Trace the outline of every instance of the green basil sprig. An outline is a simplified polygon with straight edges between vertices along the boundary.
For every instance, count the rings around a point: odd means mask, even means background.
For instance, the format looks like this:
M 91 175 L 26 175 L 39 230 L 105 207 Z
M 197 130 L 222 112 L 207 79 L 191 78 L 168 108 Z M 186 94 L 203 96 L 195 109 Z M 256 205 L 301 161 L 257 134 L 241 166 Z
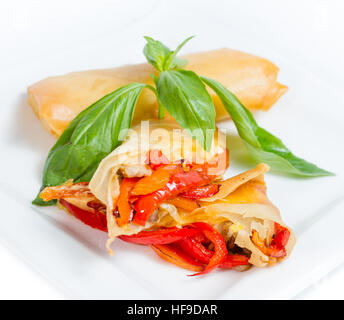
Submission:
M 281 140 L 262 128 L 258 126 L 251 113 L 247 108 L 243 106 L 237 98 L 227 89 L 217 81 L 204 77 L 200 77 L 209 87 L 213 89 L 221 100 L 225 108 L 231 117 L 238 131 L 239 135 L 244 142 L 251 156 L 256 160 L 269 164 L 271 168 L 277 171 L 299 175 L 312 177 L 334 175 L 332 173 L 320 168 L 313 164 L 296 156 L 285 146 Z
M 204 85 L 197 74 L 191 71 L 181 70 L 180 68 L 186 64 L 186 60 L 177 58 L 176 55 L 180 50 L 192 37 L 186 38 L 173 52 L 160 42 L 148 37 L 144 37 L 147 41 L 144 51 L 147 61 L 155 67 L 159 73 L 158 77 L 152 75 L 157 89 L 157 95 L 159 103 L 159 118 L 164 118 L 164 109 L 166 109 L 182 128 L 187 130 L 200 144 L 205 150 L 210 151 L 215 125 L 215 116 L 216 118 L 215 108 L 212 100 Z
M 138 83 L 133 83 L 122 87 L 111 93 L 105 96 L 83 111 L 74 119 L 63 133 L 50 151 L 46 160 L 43 173 L 43 178 L 41 190 L 47 186 L 61 185 L 71 178 L 75 182 L 90 181 L 101 160 L 105 157 L 123 141 L 119 141 L 121 131 L 130 128 L 136 103 L 141 92 L 146 85 Z M 38 195 L 32 204 L 39 205 L 53 205 L 56 201 L 44 202 Z
M 159 41 L 151 38 L 152 37 L 145 36 L 147 43 L 144 48 L 143 52 L 146 57 L 147 61 L 155 67 L 159 72 L 167 70 L 179 68 L 183 68 L 187 63 L 188 60 L 176 57 L 177 54 L 180 50 L 187 42 L 193 38 L 192 36 L 184 40 L 176 49 L 177 50 L 172 51 L 167 47 Z

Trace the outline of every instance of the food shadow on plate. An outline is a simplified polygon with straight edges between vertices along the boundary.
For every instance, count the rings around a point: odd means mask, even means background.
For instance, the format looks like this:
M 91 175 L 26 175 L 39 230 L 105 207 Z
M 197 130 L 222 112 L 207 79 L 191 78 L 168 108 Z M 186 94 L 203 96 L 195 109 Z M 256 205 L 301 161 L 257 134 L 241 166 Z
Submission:
M 27 149 L 41 155 L 41 161 L 37 165 L 37 172 L 40 176 L 45 159 L 50 149 L 56 141 L 56 139 L 44 129 L 28 103 L 26 93 L 22 93 L 18 98 L 15 107 L 14 117 L 11 120 L 10 130 L 7 139 L 10 144 L 18 146 L 23 149 Z
M 229 152 L 229 158 L 230 162 L 229 169 L 230 170 L 232 166 L 238 167 L 242 170 L 248 170 L 254 168 L 260 162 L 254 160 L 250 155 L 247 149 L 238 134 L 230 130 L 225 132 L 226 136 L 226 145 Z M 284 178 L 290 178 L 298 180 L 308 180 L 313 179 L 313 177 L 301 176 L 295 174 L 287 173 L 280 172 L 271 168 L 267 174 L 270 174 Z
M 87 248 L 97 255 L 106 258 L 110 257 L 107 252 L 105 245 L 108 237 L 107 233 L 91 228 L 65 212 L 60 210 L 56 207 L 41 207 L 32 206 L 32 209 L 37 213 L 44 219 L 55 226 L 64 233 L 71 237 L 79 243 Z M 61 248 L 62 251 L 66 248 Z
M 229 167 L 230 169 L 232 164 L 240 165 L 240 167 L 251 168 L 256 166 L 258 164 L 253 160 L 251 159 L 245 146 L 240 137 L 235 133 L 230 131 L 225 131 L 226 137 L 226 144 L 227 148 L 229 151 L 229 157 L 230 163 Z
M 34 113 L 29 104 L 27 100 L 27 93 L 22 93 L 18 98 L 18 100 L 15 106 L 14 118 L 12 119 L 13 125 L 11 126 L 12 130 L 9 136 L 9 140 L 14 143 L 26 148 L 36 150 L 37 152 L 45 154 L 52 146 L 55 142 L 57 140 L 42 127 L 41 123 Z
M 107 233 L 90 227 L 64 211 L 59 209 L 55 206 L 51 207 L 42 207 L 32 206 L 32 209 L 44 219 L 55 226 L 63 232 L 69 235 L 79 243 L 86 247 L 96 254 L 108 259 L 112 260 L 115 258 L 108 254 L 106 247 L 106 243 L 108 239 L 108 235 Z M 121 255 L 122 251 L 127 252 L 136 253 L 139 246 L 141 251 L 144 251 L 142 246 L 132 245 L 117 239 L 112 243 L 111 247 L 115 255 Z M 145 253 L 152 251 L 148 247 Z

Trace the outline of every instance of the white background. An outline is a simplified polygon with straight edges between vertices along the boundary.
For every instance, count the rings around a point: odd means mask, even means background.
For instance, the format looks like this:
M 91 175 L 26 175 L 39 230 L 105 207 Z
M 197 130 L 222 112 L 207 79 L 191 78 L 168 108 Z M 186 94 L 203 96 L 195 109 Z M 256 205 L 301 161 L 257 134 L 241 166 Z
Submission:
M 197 13 L 206 13 L 220 21 L 230 20 L 236 30 L 244 29 L 247 34 L 253 35 L 271 47 L 283 51 L 286 55 L 324 79 L 334 87 L 342 91 L 344 80 L 344 23 L 343 19 L 344 5 L 343 1 L 315 0 L 282 1 L 272 0 L 246 1 L 219 1 L 183 0 L 157 1 L 124 0 L 72 1 L 50 1 L 36 0 L 28 1 L 12 0 L 0 3 L 0 34 L 1 38 L 0 69 L 16 68 L 27 61 L 58 51 L 71 50 L 82 47 L 85 43 L 95 40 L 99 35 L 97 25 L 102 24 L 103 28 L 111 30 L 124 30 L 142 19 L 149 19 L 152 12 L 162 5 L 168 5 L 179 8 L 181 12 L 189 11 L 190 27 Z M 33 270 L 30 265 L 13 254 L 5 245 L 0 243 L 0 299 L 14 298 L 25 299 L 62 299 L 68 297 Z M 297 297 L 301 299 L 334 298 L 343 299 L 344 268 L 340 267 L 318 283 L 309 288 Z M 165 18 L 174 20 L 176 32 L 182 34 L 178 27 L 178 16 L 174 15 Z M 82 69 L 93 67 L 84 65 L 85 58 L 79 57 L 78 65 Z M 226 38 L 226 30 L 220 30 L 214 37 Z M 319 254 L 319 259 L 326 259 L 326 252 Z M 227 45 L 230 47 L 230 38 Z

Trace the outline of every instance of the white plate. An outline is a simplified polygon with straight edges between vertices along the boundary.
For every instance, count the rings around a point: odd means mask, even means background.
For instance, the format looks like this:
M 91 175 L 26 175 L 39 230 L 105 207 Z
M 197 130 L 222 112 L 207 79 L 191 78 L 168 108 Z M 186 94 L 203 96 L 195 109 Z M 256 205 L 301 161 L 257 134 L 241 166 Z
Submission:
M 35 54 L 2 67 L 2 87 L 6 90 L 1 94 L 0 143 L 1 156 L 0 189 L 0 199 L 2 206 L 2 217 L 0 227 L 0 237 L 4 241 L 39 271 L 73 298 L 113 298 L 117 299 L 144 298 L 191 298 L 195 299 L 226 298 L 230 299 L 251 298 L 291 298 L 332 270 L 344 261 L 342 229 L 344 204 L 343 183 L 344 162 L 342 158 L 343 134 L 342 123 L 344 106 L 341 95 L 324 82 L 273 48 L 250 36 L 248 30 L 237 31 L 231 23 L 215 21 L 201 12 L 194 11 L 191 25 L 187 10 L 178 13 L 178 29 L 175 20 L 165 18 L 178 10 L 170 8 L 165 1 L 148 15 L 121 29 L 110 31 L 106 23 L 92 26 L 98 28 L 90 41 L 71 41 L 73 35 L 66 34 L 68 48 L 53 48 L 51 55 L 39 49 Z M 104 247 L 106 235 L 101 232 L 91 229 L 56 208 L 41 208 L 32 206 L 30 202 L 39 188 L 43 163 L 54 139 L 45 132 L 26 103 L 25 88 L 30 84 L 47 76 L 82 69 L 106 67 L 142 61 L 143 35 L 152 35 L 173 45 L 190 34 L 195 34 L 199 35 L 184 50 L 189 52 L 227 46 L 258 54 L 272 60 L 281 68 L 280 81 L 288 85 L 291 90 L 267 113 L 258 114 L 257 119 L 262 126 L 277 135 L 298 155 L 336 173 L 335 177 L 312 179 L 300 179 L 271 174 L 267 174 L 268 192 L 271 200 L 280 208 L 284 221 L 297 232 L 298 242 L 289 260 L 273 268 L 261 269 L 254 268 L 244 273 L 225 271 L 214 272 L 204 277 L 187 277 L 188 272 L 168 264 L 158 258 L 150 249 L 116 241 L 114 246 L 115 257 L 108 256 Z M 253 163 L 246 158 L 241 142 L 235 139 L 231 143 L 237 147 L 231 151 L 232 165 L 228 175 L 253 167 Z M 226 37 L 214 37 L 220 30 L 226 30 Z

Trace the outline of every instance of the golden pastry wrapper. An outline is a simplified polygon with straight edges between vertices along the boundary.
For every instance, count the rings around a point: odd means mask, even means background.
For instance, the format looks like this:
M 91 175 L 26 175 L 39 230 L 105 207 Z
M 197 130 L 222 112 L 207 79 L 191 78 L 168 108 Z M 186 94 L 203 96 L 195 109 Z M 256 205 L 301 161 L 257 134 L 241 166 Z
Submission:
M 274 221 L 286 227 L 281 218 L 279 210 L 267 199 L 264 173 L 270 169 L 266 164 L 260 164 L 255 168 L 220 182 L 221 186 L 219 192 L 214 196 L 200 201 L 200 208 L 191 212 L 186 212 L 166 202 L 162 203 L 157 211 L 147 222 L 145 228 L 131 223 L 121 228 L 117 225 L 112 212 L 114 200 L 119 194 L 120 176 L 123 172 L 135 176 L 142 176 L 151 174 L 144 162 L 147 152 L 151 149 L 161 150 L 171 162 L 183 158 L 190 161 L 196 157 L 206 160 L 211 158 L 225 150 L 225 144 L 221 138 L 214 140 L 211 151 L 207 153 L 188 135 L 183 136 L 186 142 L 184 145 L 170 143 L 172 136 L 177 134 L 173 130 L 180 128 L 173 122 L 159 121 L 150 121 L 149 130 L 151 134 L 155 129 L 158 135 L 152 135 L 148 138 L 142 135 L 142 126 L 133 127 L 126 141 L 105 158 L 100 164 L 89 185 L 91 192 L 107 206 L 107 214 L 109 238 L 107 246 L 111 254 L 110 244 L 117 236 L 135 234 L 143 230 L 161 227 L 183 226 L 199 221 L 208 223 L 217 229 L 227 239 L 231 236 L 235 236 L 235 244 L 252 252 L 249 262 L 257 267 L 263 267 L 269 265 L 269 257 L 263 254 L 251 241 L 252 230 L 256 230 L 262 239 L 271 239 L 274 232 Z M 288 228 L 291 234 L 286 247 L 288 257 L 296 241 L 294 233 Z M 140 146 L 141 141 L 148 142 Z M 218 131 L 219 136 L 223 135 Z M 186 148 L 192 151 L 187 152 Z
M 134 82 L 139 82 L 153 85 L 153 81 L 149 74 L 157 74 L 150 64 L 138 64 L 109 69 L 75 72 L 64 75 L 46 78 L 28 87 L 28 102 L 46 129 L 57 137 L 61 135 L 71 121 L 83 110 L 107 94 L 124 85 Z M 185 56 L 188 61 L 186 69 L 194 71 L 199 75 L 215 79 L 231 90 L 249 110 L 267 110 L 286 92 L 287 87 L 277 82 L 278 68 L 275 64 L 263 58 L 230 49 L 220 49 L 211 51 L 192 54 Z M 144 89 L 139 99 L 134 116 L 134 124 L 146 119 L 156 118 L 158 109 L 155 95 L 149 89 Z M 228 119 L 228 114 L 214 92 L 210 91 L 216 110 L 216 120 Z

